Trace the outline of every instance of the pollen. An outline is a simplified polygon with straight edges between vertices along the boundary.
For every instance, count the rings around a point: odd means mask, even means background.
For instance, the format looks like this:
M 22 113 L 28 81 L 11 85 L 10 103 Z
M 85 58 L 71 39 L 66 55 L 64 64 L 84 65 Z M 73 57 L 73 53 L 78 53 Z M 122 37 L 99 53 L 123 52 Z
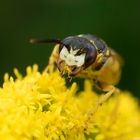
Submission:
M 99 95 L 93 90 L 93 86 L 89 80 L 85 80 L 84 88 L 82 91 L 78 91 L 78 84 L 74 82 L 68 87 L 66 86 L 66 82 L 64 78 L 62 78 L 58 70 L 53 70 L 48 73 L 46 72 L 40 73 L 37 65 L 32 66 L 27 67 L 25 76 L 20 73 L 18 69 L 14 69 L 14 71 L 16 78 L 14 78 L 8 74 L 5 74 L 4 79 L 3 85 L 0 89 L 0 138 L 3 140 L 114 140 L 131 140 L 136 138 L 140 138 L 140 109 L 138 105 L 138 100 L 133 97 L 130 93 L 126 91 L 122 91 L 118 94 L 111 97 L 93 114 L 89 114 L 95 108 L 99 98 Z

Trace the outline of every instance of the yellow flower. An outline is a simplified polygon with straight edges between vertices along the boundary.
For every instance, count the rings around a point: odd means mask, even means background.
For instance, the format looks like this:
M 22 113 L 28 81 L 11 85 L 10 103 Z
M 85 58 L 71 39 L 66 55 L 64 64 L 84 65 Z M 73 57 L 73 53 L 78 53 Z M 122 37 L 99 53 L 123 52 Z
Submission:
M 85 80 L 84 90 L 77 94 L 77 85 L 78 84 L 74 83 L 69 87 L 66 86 L 65 79 L 60 76 L 58 71 L 53 71 L 49 73 L 41 73 L 38 71 L 37 64 L 32 67 L 34 68 L 28 67 L 26 76 L 22 76 L 17 69 L 13 70 L 17 78 L 15 79 L 5 74 L 3 86 L 0 90 L 0 138 L 3 140 L 93 140 L 132 140 L 136 138 L 140 138 L 140 110 L 138 105 L 138 101 L 128 92 L 122 92 L 109 98 L 102 106 L 98 108 L 95 113 L 91 115 L 91 113 L 95 108 L 99 98 L 99 96 L 96 92 L 92 90 L 92 86 L 89 80 Z

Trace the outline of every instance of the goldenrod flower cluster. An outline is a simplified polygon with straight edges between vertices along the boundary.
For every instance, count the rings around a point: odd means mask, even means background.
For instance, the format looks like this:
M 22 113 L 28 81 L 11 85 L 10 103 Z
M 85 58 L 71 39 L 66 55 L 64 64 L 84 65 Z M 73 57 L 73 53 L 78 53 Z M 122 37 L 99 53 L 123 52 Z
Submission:
M 92 84 L 87 79 L 85 82 L 84 90 L 77 94 L 77 85 L 78 84 L 74 83 L 69 87 L 66 86 L 65 79 L 61 77 L 58 71 L 53 71 L 49 73 L 40 73 L 36 65 L 32 67 L 28 67 L 26 76 L 23 77 L 16 68 L 14 71 L 17 78 L 10 77 L 8 74 L 5 74 L 3 86 L 0 90 L 0 139 L 3 140 L 134 140 L 140 138 L 140 111 L 137 100 L 131 96 L 131 94 L 127 92 L 122 92 L 119 94 L 111 97 L 101 106 L 94 113 L 90 113 L 95 109 L 99 98 L 99 95 L 94 92 L 92 88 Z

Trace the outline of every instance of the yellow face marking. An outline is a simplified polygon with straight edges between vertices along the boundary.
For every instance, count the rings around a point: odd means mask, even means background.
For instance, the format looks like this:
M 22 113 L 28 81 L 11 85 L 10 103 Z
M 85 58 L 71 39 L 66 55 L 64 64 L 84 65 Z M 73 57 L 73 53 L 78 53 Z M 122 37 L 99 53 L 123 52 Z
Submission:
M 65 62 L 68 66 L 74 66 L 74 65 L 78 67 L 82 66 L 85 62 L 85 58 L 86 54 L 84 53 L 80 55 L 76 56 L 75 57 L 76 53 L 80 50 L 79 49 L 75 50 L 71 49 L 73 48 L 71 47 L 70 53 L 65 46 L 64 46 L 61 51 L 60 54 L 60 59 L 64 60 Z

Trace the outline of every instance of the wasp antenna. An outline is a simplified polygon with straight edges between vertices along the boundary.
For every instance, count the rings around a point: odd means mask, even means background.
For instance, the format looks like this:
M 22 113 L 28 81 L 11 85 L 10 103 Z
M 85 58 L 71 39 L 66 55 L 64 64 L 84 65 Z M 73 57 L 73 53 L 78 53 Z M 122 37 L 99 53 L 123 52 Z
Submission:
M 39 44 L 40 43 L 44 44 L 47 43 L 51 43 L 62 44 L 61 41 L 62 40 L 56 39 L 45 39 L 33 38 L 34 39 L 30 39 L 30 43 L 35 44 Z

